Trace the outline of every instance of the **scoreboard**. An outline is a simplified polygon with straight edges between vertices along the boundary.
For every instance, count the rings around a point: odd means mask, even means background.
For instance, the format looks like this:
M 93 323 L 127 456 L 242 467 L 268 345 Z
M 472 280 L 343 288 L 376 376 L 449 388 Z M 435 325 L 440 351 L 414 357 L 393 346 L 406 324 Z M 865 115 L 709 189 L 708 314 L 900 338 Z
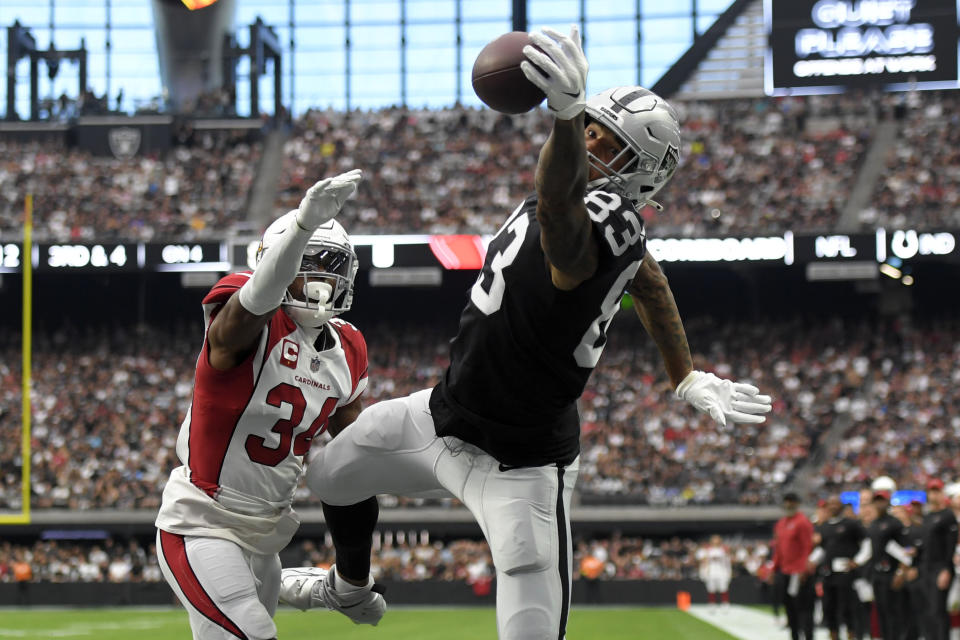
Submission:
M 765 90 L 768 95 L 783 95 L 838 92 L 849 86 L 884 86 L 889 89 L 902 90 L 913 88 L 945 89 L 958 87 L 958 15 L 957 0 L 765 0 L 765 19 L 769 40 L 765 63 Z
M 870 232 L 820 234 L 788 231 L 780 235 L 756 237 L 649 237 L 646 248 L 660 263 L 734 263 L 794 267 L 834 274 L 840 279 L 876 278 L 878 264 L 889 262 L 897 264 L 923 262 L 960 263 L 960 229 L 925 230 L 880 228 Z M 141 243 L 133 242 L 77 242 L 33 244 L 29 256 L 32 269 L 39 273 L 131 273 L 156 272 L 210 274 L 252 269 L 259 239 L 232 237 L 198 242 Z M 369 236 L 355 235 L 353 241 L 360 268 L 383 275 L 389 270 L 435 270 L 434 280 L 444 270 L 477 270 L 482 264 L 490 236 L 468 235 L 389 235 Z M 26 261 L 22 244 L 18 242 L 0 243 L 0 273 L 20 273 Z
M 219 241 L 199 242 L 151 243 L 119 242 L 94 242 L 38 243 L 33 245 L 30 258 L 31 264 L 37 272 L 126 272 L 151 271 L 169 272 L 214 271 L 230 271 L 231 265 L 227 257 L 227 245 Z M 20 272 L 25 259 L 21 243 L 0 243 L 0 273 Z

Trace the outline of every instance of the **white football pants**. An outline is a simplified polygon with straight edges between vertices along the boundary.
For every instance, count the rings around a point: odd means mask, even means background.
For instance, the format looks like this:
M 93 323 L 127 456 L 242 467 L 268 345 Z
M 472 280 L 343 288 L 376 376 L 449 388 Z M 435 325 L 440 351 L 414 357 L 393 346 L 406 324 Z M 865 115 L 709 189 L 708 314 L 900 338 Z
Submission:
M 731 578 L 729 573 L 718 572 L 716 573 L 708 573 L 703 579 L 708 593 L 724 593 L 728 591 Z
M 157 556 L 164 577 L 188 612 L 194 640 L 269 640 L 277 637 L 277 630 L 272 618 L 278 606 L 281 570 L 281 563 L 278 554 L 266 555 L 253 553 L 228 540 L 209 537 L 183 536 L 158 529 L 157 542 Z
M 308 466 L 306 478 L 312 492 L 330 505 L 349 505 L 382 493 L 408 496 L 453 494 L 471 510 L 488 541 L 497 573 L 497 621 L 500 640 L 563 640 L 569 611 L 572 562 L 569 515 L 572 492 L 578 473 L 579 458 L 568 467 L 548 466 L 501 470 L 498 461 L 478 448 L 453 437 L 437 438 L 428 405 L 431 389 L 375 404 L 363 411 L 354 423 L 316 453 Z

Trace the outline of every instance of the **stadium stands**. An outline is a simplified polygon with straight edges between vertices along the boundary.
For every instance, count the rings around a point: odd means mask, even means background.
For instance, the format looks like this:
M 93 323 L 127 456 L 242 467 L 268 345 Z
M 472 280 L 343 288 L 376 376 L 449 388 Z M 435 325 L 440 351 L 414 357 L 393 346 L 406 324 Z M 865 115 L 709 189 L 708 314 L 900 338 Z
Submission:
M 862 224 L 902 226 L 927 227 L 960 224 L 952 205 L 960 198 L 951 123 L 958 97 L 944 93 L 794 97 L 675 103 L 683 125 L 682 167 L 660 195 L 666 211 L 647 208 L 643 212 L 653 235 L 711 236 L 780 234 L 786 231 L 835 229 L 879 120 L 903 118 L 901 135 L 876 186 L 874 201 L 860 216 Z M 539 149 L 549 132 L 549 118 L 540 110 L 517 116 L 504 116 L 488 110 L 457 107 L 426 111 L 393 108 L 366 112 L 310 111 L 297 119 L 284 149 L 275 208 L 277 213 L 296 207 L 305 189 L 322 176 L 358 166 L 367 174 L 356 197 L 341 215 L 351 233 L 489 233 L 498 228 L 507 212 L 530 192 Z M 193 238 L 222 234 L 236 225 L 248 225 L 247 198 L 256 173 L 262 145 L 244 143 L 244 132 L 196 133 L 190 144 L 177 146 L 164 157 L 121 160 L 32 144 L 0 142 L 0 233 L 17 233 L 22 209 L 21 194 L 31 175 L 40 235 L 55 239 L 128 238 Z
M 547 135 L 547 119 L 540 110 L 516 117 L 503 116 L 489 110 L 454 108 L 435 111 L 413 111 L 394 109 L 365 113 L 309 112 L 299 119 L 293 136 L 286 145 L 278 208 L 284 211 L 296 206 L 305 190 L 320 177 L 354 167 L 363 167 L 365 174 L 356 198 L 342 214 L 344 225 L 353 233 L 441 233 L 492 232 L 531 189 L 539 149 Z
M 839 416 L 848 416 L 853 424 L 823 470 L 827 489 L 858 487 L 883 472 L 905 485 L 921 486 L 928 475 L 956 472 L 956 446 L 938 445 L 960 433 L 960 419 L 951 414 L 960 401 L 953 364 L 960 355 L 960 323 L 950 322 L 925 331 L 904 325 L 880 326 L 832 319 L 802 326 L 800 321 L 714 327 L 704 322 L 690 322 L 688 332 L 698 366 L 709 366 L 720 375 L 750 380 L 776 396 L 774 412 L 765 425 L 721 429 L 672 398 L 654 347 L 637 323 L 625 319 L 615 332 L 582 400 L 583 432 L 579 492 L 583 503 L 665 506 L 712 504 L 777 504 L 782 486 L 817 447 L 821 436 Z M 177 431 L 190 399 L 198 327 L 186 326 L 174 330 L 64 331 L 40 338 L 36 344 L 33 404 L 33 507 L 39 509 L 156 509 L 169 469 L 177 464 L 174 450 Z M 434 384 L 447 362 L 445 338 L 436 328 L 390 330 L 386 325 L 367 328 L 372 365 L 367 404 L 402 395 Z M 19 504 L 19 362 L 13 341 L 0 361 L 5 390 L 0 398 L 0 464 L 6 478 L 1 499 L 5 507 Z M 302 486 L 296 497 L 300 506 L 318 505 Z M 879 446 L 866 446 L 866 434 L 883 433 Z M 382 498 L 385 507 L 424 503 Z M 438 504 L 456 506 L 452 498 Z
M 641 335 L 625 339 L 618 333 L 593 376 L 580 407 L 584 421 L 579 489 L 586 501 L 673 506 L 688 504 L 772 504 L 778 502 L 780 488 L 791 476 L 796 465 L 804 461 L 829 423 L 829 412 L 835 398 L 851 392 L 844 375 L 860 353 L 856 327 L 846 327 L 838 321 L 806 325 L 802 334 L 799 323 L 771 323 L 731 324 L 723 327 L 689 324 L 687 331 L 698 366 L 714 369 L 719 376 L 749 380 L 775 397 L 774 412 L 763 425 L 738 425 L 719 430 L 709 418 L 693 414 L 673 399 L 653 343 Z M 822 352 L 814 345 L 832 344 Z
M 16 558 L 31 564 L 33 582 L 162 582 L 154 544 L 119 537 L 100 540 L 38 540 L 32 544 L 14 544 L 7 542 L 0 544 L 0 583 L 15 581 L 11 566 Z M 474 582 L 492 578 L 492 562 L 487 542 L 468 539 L 414 541 L 392 534 L 381 541 L 374 553 L 372 571 L 376 579 L 411 581 L 437 580 Z M 579 539 L 575 548 L 574 566 L 579 566 L 582 557 L 590 555 L 602 561 L 605 568 L 598 579 L 607 580 L 698 578 L 698 562 L 695 556 L 699 543 L 695 539 L 674 537 L 666 539 L 638 538 L 613 536 L 596 539 Z M 735 573 L 753 575 L 770 553 L 765 541 L 736 537 L 725 541 L 731 550 Z M 334 559 L 331 547 L 321 541 L 297 540 L 284 554 L 288 566 L 330 566 Z M 575 580 L 583 577 L 575 572 Z
M 393 109 L 367 113 L 310 112 L 300 119 L 286 149 L 279 210 L 295 207 L 306 188 L 320 176 L 354 166 L 364 167 L 368 178 L 360 187 L 356 202 L 346 208 L 344 220 L 353 233 L 425 233 L 490 232 L 500 226 L 506 212 L 530 192 L 538 152 L 549 131 L 549 119 L 541 110 L 510 118 L 485 110 L 412 111 Z M 660 197 L 668 209 L 659 215 L 650 207 L 643 212 L 657 235 L 749 235 L 780 233 L 787 229 L 829 229 L 835 225 L 870 137 L 870 126 L 887 112 L 861 108 L 852 96 L 812 98 L 736 100 L 705 103 L 677 103 L 683 127 L 682 167 Z M 804 124 L 815 120 L 817 125 L 807 132 Z
M 148 157 L 125 160 L 91 155 L 77 149 L 64 149 L 49 144 L 12 142 L 0 139 L 0 233 L 5 237 L 19 237 L 23 223 L 23 194 L 34 193 L 35 234 L 38 239 L 54 241 L 132 239 L 140 240 L 182 238 L 222 237 L 224 230 L 246 218 L 247 197 L 253 180 L 262 144 L 246 142 L 248 131 L 223 131 L 185 132 L 189 144 L 176 145 L 163 157 Z
M 913 93 L 901 98 L 906 104 L 904 110 L 905 119 L 898 139 L 889 151 L 884 172 L 876 186 L 870 207 L 861 213 L 861 222 L 870 226 L 888 226 L 892 228 L 955 228 L 960 227 L 960 156 L 958 149 L 957 116 L 960 99 L 956 92 Z
M 835 228 L 869 142 L 874 116 L 866 114 L 841 120 L 831 115 L 838 106 L 829 101 L 810 99 L 770 100 L 760 99 L 702 103 L 681 103 L 684 148 L 681 168 L 660 195 L 666 211 L 658 214 L 648 208 L 648 219 L 656 235 L 713 236 L 737 235 L 746 236 L 778 234 L 786 230 L 822 230 Z
M 859 489 L 867 485 L 871 479 L 884 475 L 894 478 L 902 489 L 923 488 L 931 477 L 948 482 L 958 477 L 960 455 L 960 391 L 960 371 L 956 366 L 960 353 L 960 324 L 953 318 L 950 322 L 918 324 L 899 323 L 885 331 L 884 339 L 874 345 L 869 368 L 860 374 L 857 392 L 849 396 L 850 426 L 825 463 L 819 476 L 823 492 Z

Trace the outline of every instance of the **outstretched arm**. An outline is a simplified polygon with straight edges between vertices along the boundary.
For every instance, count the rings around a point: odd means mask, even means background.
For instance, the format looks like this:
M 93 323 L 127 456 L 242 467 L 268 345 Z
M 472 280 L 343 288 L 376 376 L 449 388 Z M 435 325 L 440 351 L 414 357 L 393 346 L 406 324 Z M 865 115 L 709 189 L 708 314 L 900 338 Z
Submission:
M 223 370 L 236 366 L 246 358 L 255 347 L 259 335 L 283 300 L 284 292 L 297 276 L 303 252 L 314 231 L 322 224 L 335 217 L 346 199 L 354 192 L 362 175 L 359 169 L 319 181 L 309 189 L 296 211 L 288 214 L 287 226 L 269 251 L 265 251 L 252 276 L 216 315 L 208 331 L 209 359 L 212 368 Z
M 648 334 L 653 338 L 660 352 L 668 375 L 674 388 L 678 387 L 693 369 L 691 353 L 681 318 L 667 278 L 652 255 L 647 252 L 636 275 L 626 289 L 634 300 L 634 308 Z
M 541 229 L 541 244 L 550 264 L 552 280 L 558 288 L 569 290 L 591 277 L 596 270 L 599 250 L 593 238 L 592 227 L 583 198 L 587 180 L 586 148 L 584 142 L 584 120 L 582 114 L 571 120 L 555 120 L 553 131 L 541 151 L 536 174 L 536 185 L 538 200 L 536 215 Z
M 538 199 L 536 215 L 541 228 L 541 245 L 550 265 L 552 281 L 560 289 L 571 290 L 593 275 L 597 268 L 598 249 L 593 238 L 592 225 L 583 201 L 588 175 L 588 168 L 584 131 L 585 85 L 588 65 L 582 50 L 578 29 L 573 25 L 569 37 L 549 28 L 529 35 L 534 46 L 529 45 L 523 50 L 528 59 L 520 65 L 528 79 L 543 90 L 548 99 L 548 106 L 555 116 L 553 129 L 540 154 L 535 180 Z
M 711 373 L 694 370 L 688 342 L 673 295 L 666 277 L 653 257 L 647 254 L 633 280 L 626 289 L 634 301 L 638 316 L 660 350 L 668 375 L 676 389 L 676 395 L 723 425 L 729 422 L 762 423 L 773 406 L 770 396 L 759 394 L 759 389 L 751 385 L 722 379 Z

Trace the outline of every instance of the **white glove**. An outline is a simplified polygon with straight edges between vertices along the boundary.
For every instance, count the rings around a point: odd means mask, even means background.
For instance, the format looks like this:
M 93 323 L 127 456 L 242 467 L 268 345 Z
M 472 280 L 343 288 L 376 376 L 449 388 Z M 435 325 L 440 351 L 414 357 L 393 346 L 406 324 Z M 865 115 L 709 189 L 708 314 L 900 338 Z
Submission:
M 306 231 L 313 231 L 336 216 L 343 204 L 357 190 L 357 185 L 362 177 L 362 170 L 355 169 L 348 172 L 329 178 L 321 180 L 312 186 L 306 193 L 299 206 L 296 216 L 298 225 Z
M 528 80 L 538 87 L 546 94 L 549 107 L 557 119 L 570 120 L 580 114 L 585 108 L 585 89 L 588 66 L 582 47 L 579 31 L 576 25 L 572 25 L 568 36 L 548 27 L 544 27 L 542 32 L 530 32 L 530 38 L 533 44 L 524 47 L 523 53 L 529 59 L 520 63 L 521 69 Z
M 765 416 L 772 408 L 771 396 L 759 394 L 759 389 L 751 385 L 722 379 L 711 373 L 694 370 L 679 384 L 676 390 L 677 397 L 688 402 L 700 411 L 707 414 L 721 425 L 726 425 L 727 421 L 758 424 L 765 421 Z

